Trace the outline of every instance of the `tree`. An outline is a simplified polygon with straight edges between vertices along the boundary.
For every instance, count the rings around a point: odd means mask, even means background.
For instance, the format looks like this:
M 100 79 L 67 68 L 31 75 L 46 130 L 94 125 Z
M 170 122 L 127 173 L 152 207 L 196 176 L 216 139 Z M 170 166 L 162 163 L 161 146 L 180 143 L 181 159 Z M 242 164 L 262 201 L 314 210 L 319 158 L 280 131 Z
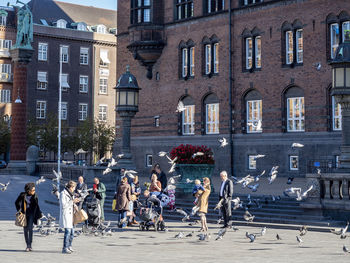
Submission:
M 110 151 L 115 141 L 115 132 L 114 128 L 104 122 L 96 121 L 94 123 L 94 152 L 99 159 L 100 159 L 109 151 Z

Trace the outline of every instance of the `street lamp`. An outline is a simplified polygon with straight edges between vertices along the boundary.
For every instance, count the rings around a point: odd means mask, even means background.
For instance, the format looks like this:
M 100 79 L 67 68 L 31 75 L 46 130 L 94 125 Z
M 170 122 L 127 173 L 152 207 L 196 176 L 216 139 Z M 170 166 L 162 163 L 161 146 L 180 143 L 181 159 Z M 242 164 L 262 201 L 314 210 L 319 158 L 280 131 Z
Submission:
M 132 160 L 132 156 L 130 148 L 130 140 L 131 122 L 131 118 L 133 118 L 138 111 L 139 95 L 139 87 L 135 76 L 130 73 L 130 67 L 127 65 L 125 73 L 121 75 L 115 88 L 116 90 L 116 110 L 122 119 L 122 152 L 123 156 L 118 163 L 120 167 L 135 168 L 135 166 Z
M 332 88 L 331 95 L 334 96 L 336 103 L 339 103 L 341 107 L 342 117 L 342 139 L 341 154 L 339 158 L 339 168 L 350 168 L 350 30 L 345 30 L 345 38 L 343 42 L 338 46 L 334 60 L 330 64 L 332 68 Z

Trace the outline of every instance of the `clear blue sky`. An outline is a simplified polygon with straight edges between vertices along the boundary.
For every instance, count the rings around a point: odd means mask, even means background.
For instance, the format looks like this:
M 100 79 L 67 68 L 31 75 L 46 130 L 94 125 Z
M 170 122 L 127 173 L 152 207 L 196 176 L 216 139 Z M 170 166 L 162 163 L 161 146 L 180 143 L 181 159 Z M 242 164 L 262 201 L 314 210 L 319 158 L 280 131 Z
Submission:
M 117 10 L 117 0 L 58 0 L 58 1 L 71 3 L 76 4 L 84 5 L 88 6 L 92 6 L 101 8 Z M 9 2 L 12 4 L 15 4 L 16 0 L 0 0 L 0 6 L 6 6 L 8 1 Z M 30 1 L 31 0 L 20 0 L 25 3 L 26 3 Z

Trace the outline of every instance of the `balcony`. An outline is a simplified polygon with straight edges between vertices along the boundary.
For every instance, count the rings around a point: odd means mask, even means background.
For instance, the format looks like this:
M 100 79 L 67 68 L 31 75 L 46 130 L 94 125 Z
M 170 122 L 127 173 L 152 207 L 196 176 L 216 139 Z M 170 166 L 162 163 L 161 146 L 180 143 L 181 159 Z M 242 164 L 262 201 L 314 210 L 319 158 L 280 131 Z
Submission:
M 3 83 L 12 83 L 13 81 L 13 74 L 5 73 L 0 73 L 0 82 Z
M 0 48 L 0 58 L 9 58 L 11 57 L 9 49 Z

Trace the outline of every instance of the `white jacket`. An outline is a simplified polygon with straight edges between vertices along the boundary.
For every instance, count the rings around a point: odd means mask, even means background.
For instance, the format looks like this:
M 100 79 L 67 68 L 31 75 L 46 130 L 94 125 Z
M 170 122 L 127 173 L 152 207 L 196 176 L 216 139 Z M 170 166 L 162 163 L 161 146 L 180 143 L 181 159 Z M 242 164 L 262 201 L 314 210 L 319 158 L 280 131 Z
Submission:
M 60 203 L 60 215 L 59 224 L 61 228 L 73 228 L 73 198 L 65 188 L 60 194 L 60 199 L 59 197 Z

